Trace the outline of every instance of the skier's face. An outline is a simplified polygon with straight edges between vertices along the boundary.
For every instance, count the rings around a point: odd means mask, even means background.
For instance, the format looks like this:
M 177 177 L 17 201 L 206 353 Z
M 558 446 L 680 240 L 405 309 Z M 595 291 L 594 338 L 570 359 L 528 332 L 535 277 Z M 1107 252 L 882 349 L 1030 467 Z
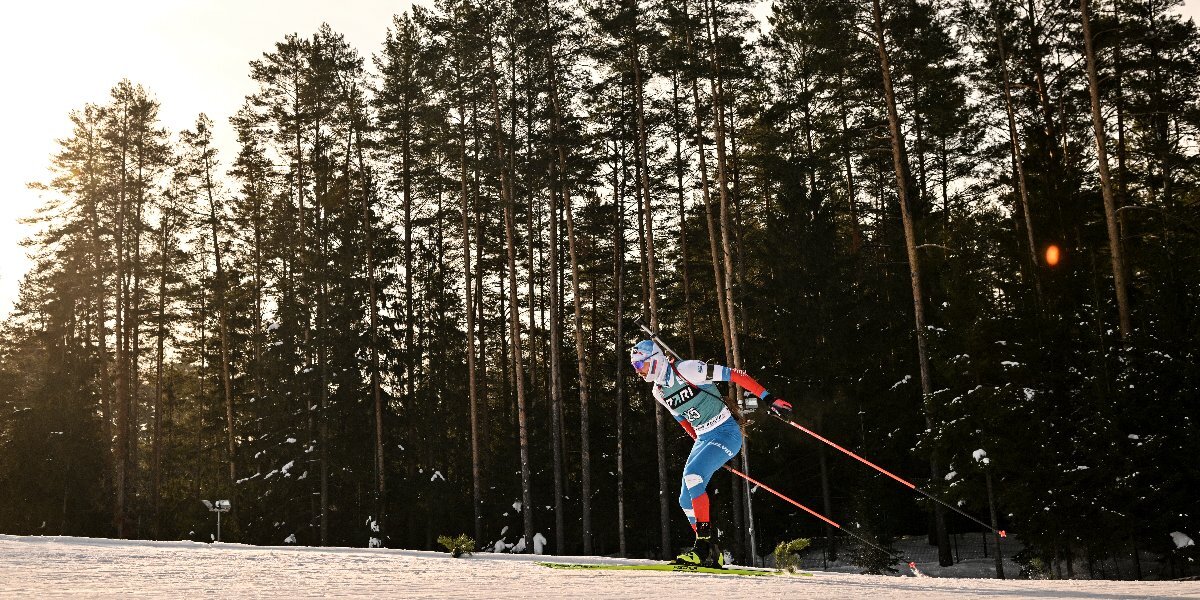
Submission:
M 640 377 L 645 378 L 649 372 L 651 367 L 651 360 L 638 361 L 640 362 L 635 365 L 635 370 Z
M 652 343 L 648 339 L 639 343 L 630 350 L 630 357 L 632 366 L 641 379 L 651 381 L 653 377 L 656 367 L 662 356 L 660 350 Z

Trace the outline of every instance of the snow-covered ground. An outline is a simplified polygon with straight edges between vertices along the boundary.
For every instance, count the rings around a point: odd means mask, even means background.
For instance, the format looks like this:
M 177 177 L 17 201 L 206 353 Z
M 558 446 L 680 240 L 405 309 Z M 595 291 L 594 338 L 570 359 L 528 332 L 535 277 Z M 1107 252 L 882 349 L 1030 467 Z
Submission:
M 123 541 L 66 537 L 24 537 L 0 535 L 0 598 L 53 598 L 154 597 L 158 598 L 327 597 L 444 598 L 548 600 L 559 598 L 872 598 L 1073 598 L 1077 599 L 1200 598 L 1200 582 L 1048 581 L 890 577 L 818 572 L 811 577 L 791 576 L 754 577 L 621 571 L 563 571 L 540 567 L 533 561 L 549 557 L 483 554 L 457 560 L 440 553 L 401 550 L 274 547 L 178 542 Z M 629 563 L 646 562 L 592 557 L 565 559 L 559 561 Z

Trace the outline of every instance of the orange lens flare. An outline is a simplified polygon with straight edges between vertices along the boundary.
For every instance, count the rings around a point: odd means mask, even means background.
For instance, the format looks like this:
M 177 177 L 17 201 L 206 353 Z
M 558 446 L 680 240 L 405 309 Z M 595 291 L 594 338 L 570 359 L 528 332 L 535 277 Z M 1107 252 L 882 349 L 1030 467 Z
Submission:
M 1048 266 L 1055 266 L 1059 263 L 1060 257 L 1060 249 L 1055 245 L 1049 245 L 1045 251 L 1045 261 Z

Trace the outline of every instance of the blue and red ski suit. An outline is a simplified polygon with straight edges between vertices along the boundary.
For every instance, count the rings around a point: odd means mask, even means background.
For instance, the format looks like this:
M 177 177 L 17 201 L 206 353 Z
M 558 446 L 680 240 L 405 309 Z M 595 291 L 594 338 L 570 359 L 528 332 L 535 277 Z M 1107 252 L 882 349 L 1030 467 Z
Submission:
M 655 365 L 655 370 L 662 370 L 648 374 L 654 385 L 652 392 L 655 399 L 665 406 L 695 441 L 684 466 L 679 503 L 693 528 L 697 522 L 710 522 L 709 498 L 705 490 L 713 474 L 740 451 L 743 441 L 741 428 L 722 399 L 714 382 L 733 382 L 762 399 L 768 395 L 761 385 L 741 370 L 695 360 L 687 360 L 676 364 L 663 361 Z

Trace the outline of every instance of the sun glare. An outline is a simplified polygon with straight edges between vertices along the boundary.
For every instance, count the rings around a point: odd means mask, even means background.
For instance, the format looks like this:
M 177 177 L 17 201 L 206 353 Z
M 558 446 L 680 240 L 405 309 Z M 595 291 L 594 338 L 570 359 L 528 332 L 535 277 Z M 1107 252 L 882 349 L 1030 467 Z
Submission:
M 33 232 L 17 220 L 32 216 L 45 200 L 44 195 L 27 189 L 27 183 L 48 180 L 50 158 L 57 149 L 56 141 L 71 134 L 68 114 L 88 103 L 105 103 L 112 87 L 125 78 L 146 88 L 161 104 L 159 119 L 172 132 L 192 127 L 198 114 L 204 112 L 216 123 L 215 138 L 227 165 L 234 136 L 227 122 L 253 87 L 247 66 L 289 33 L 312 34 L 324 21 L 343 35 L 368 60 L 381 44 L 393 15 L 408 8 L 410 1 L 357 0 L 339 5 L 319 0 L 258 0 L 248 3 L 231 0 L 184 1 L 180 0 L 121 0 L 110 2 L 77 0 L 60 2 L 22 2 L 6 6 L 4 19 L 0 23 L 0 50 L 7 59 L 0 61 L 0 80 L 19 83 L 0 96 L 4 141 L 0 148 L 0 276 L 0 319 L 9 313 L 17 294 L 19 281 L 32 265 L 19 242 Z

